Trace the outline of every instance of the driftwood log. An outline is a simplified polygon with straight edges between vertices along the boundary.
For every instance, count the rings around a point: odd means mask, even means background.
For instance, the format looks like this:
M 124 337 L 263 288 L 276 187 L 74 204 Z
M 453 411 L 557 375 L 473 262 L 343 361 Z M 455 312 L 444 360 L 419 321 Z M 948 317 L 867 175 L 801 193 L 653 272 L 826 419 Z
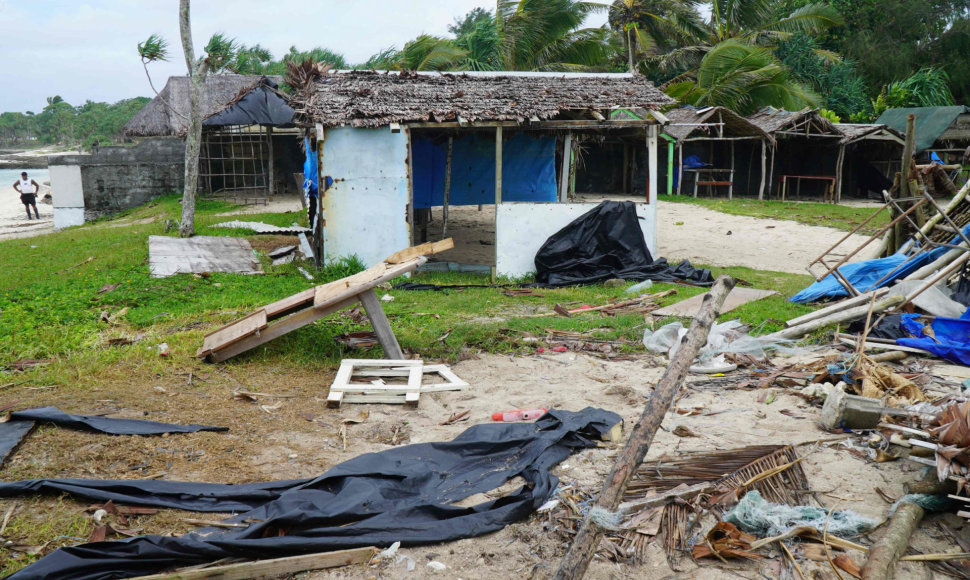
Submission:
M 909 502 L 900 504 L 897 510 L 890 520 L 885 534 L 879 542 L 869 550 L 867 560 L 861 572 L 861 580 L 891 580 L 894 575 L 894 566 L 907 549 L 912 535 L 922 519 L 924 512 L 923 508 Z
M 688 371 L 699 351 L 706 343 L 712 325 L 719 315 L 721 306 L 736 283 L 729 276 L 719 276 L 709 293 L 705 295 L 702 304 L 687 333 L 681 340 L 681 346 L 668 365 L 666 371 L 656 386 L 640 418 L 633 427 L 628 441 L 617 457 L 612 470 L 600 492 L 594 507 L 611 512 L 615 511 L 632 477 L 648 452 L 650 444 L 681 386 Z M 556 580 L 578 579 L 583 577 L 602 537 L 603 528 L 587 514 L 554 576 Z
M 830 325 L 857 319 L 865 316 L 869 310 L 869 305 L 862 305 L 838 312 L 795 326 L 781 330 L 766 336 L 767 339 L 798 339 L 816 330 Z M 905 298 L 899 295 L 893 295 L 879 300 L 872 305 L 872 314 L 878 314 L 903 302 Z

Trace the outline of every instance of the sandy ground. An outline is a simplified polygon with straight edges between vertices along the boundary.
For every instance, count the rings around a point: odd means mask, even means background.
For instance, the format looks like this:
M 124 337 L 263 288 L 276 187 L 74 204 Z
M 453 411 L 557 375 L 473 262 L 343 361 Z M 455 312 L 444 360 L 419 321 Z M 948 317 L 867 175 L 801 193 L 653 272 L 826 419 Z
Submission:
M 472 423 L 486 422 L 493 411 L 549 405 L 574 411 L 593 405 L 619 413 L 628 429 L 641 414 L 645 398 L 664 371 L 665 360 L 647 356 L 636 360 L 608 362 L 580 354 L 568 353 L 522 357 L 486 355 L 454 365 L 453 370 L 473 387 L 466 391 L 422 395 L 420 409 L 412 411 L 378 405 L 364 406 L 346 405 L 336 412 L 348 419 L 368 410 L 367 422 L 351 429 L 347 451 L 336 450 L 334 461 L 387 447 L 363 443 L 359 438 L 372 423 L 399 424 L 406 419 L 412 443 L 451 439 Z M 668 415 L 649 450 L 648 460 L 689 450 L 721 450 L 757 444 L 795 444 L 834 439 L 816 425 L 821 410 L 782 389 L 771 389 L 778 397 L 769 405 L 756 402 L 763 391 L 715 389 L 686 388 L 678 407 L 704 406 L 713 415 L 685 417 Z M 544 528 L 545 518 L 539 515 L 493 534 L 439 545 L 400 549 L 399 559 L 380 567 L 336 570 L 311 574 L 311 579 L 350 578 L 452 578 L 473 579 L 550 577 L 566 548 L 569 539 Z M 884 519 L 889 505 L 873 490 L 876 485 L 896 497 L 903 495 L 903 483 L 917 479 L 918 468 L 909 462 L 869 463 L 851 454 L 837 442 L 800 446 L 799 451 L 812 488 L 829 508 L 850 509 L 866 517 Z M 705 562 L 702 568 L 686 557 L 671 567 L 659 545 L 652 546 L 643 565 L 621 565 L 596 559 L 586 577 L 591 580 L 685 578 L 780 578 L 779 559 L 733 564 L 729 572 L 717 561 Z M 616 444 L 608 444 L 574 454 L 554 470 L 563 485 L 575 485 L 591 491 L 599 490 L 620 447 Z M 910 545 L 924 551 L 945 551 L 955 547 L 928 534 L 929 524 L 925 523 Z M 897 578 L 939 578 L 921 564 L 905 563 L 897 567 Z M 471 422 L 445 426 L 438 424 L 452 414 L 466 409 L 471 411 Z M 681 438 L 670 432 L 682 423 L 700 436 Z M 279 450 L 299 454 L 310 452 L 309 442 Z M 810 575 L 814 569 L 827 570 L 827 566 L 802 560 L 803 571 Z M 448 566 L 438 573 L 426 565 L 432 559 Z M 943 516 L 952 527 L 962 525 L 956 516 Z M 299 476 L 298 472 L 276 471 L 278 476 Z M 502 493 L 498 491 L 477 499 L 491 499 Z M 408 558 L 417 565 L 408 573 Z
M 53 232 L 53 205 L 40 201 L 44 194 L 50 192 L 50 186 L 41 184 L 38 199 L 37 208 L 40 215 L 40 220 L 32 219 L 28 220 L 24 205 L 20 201 L 19 195 L 12 186 L 0 183 L 0 240 L 5 239 L 28 237 Z
M 805 274 L 807 265 L 842 239 L 847 232 L 838 229 L 801 224 L 794 221 L 769 219 L 730 215 L 689 204 L 659 201 L 658 214 L 658 253 L 672 262 L 687 259 L 694 263 L 715 266 L 744 266 L 756 269 Z M 868 240 L 865 236 L 854 235 L 844 242 L 846 248 L 853 249 Z M 877 243 L 873 243 L 852 261 L 870 258 Z

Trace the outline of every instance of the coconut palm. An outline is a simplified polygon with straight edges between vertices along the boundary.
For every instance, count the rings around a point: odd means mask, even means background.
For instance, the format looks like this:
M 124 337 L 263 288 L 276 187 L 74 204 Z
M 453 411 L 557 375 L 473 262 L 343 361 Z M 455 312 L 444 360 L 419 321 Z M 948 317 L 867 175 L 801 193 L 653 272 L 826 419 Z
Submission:
M 575 0 L 498 0 L 496 25 L 499 40 L 500 62 L 504 70 L 540 71 L 545 70 L 601 70 L 607 68 L 615 51 L 609 42 L 610 32 L 604 28 L 581 28 L 588 14 L 607 8 L 604 4 Z
M 681 102 L 698 106 L 724 106 L 746 116 L 767 105 L 790 110 L 797 110 L 807 106 L 817 106 L 820 101 L 818 96 L 792 78 L 788 69 L 779 63 L 771 51 L 767 48 L 753 45 L 740 39 L 732 38 L 719 43 L 705 54 L 696 72 L 696 79 L 672 83 L 667 86 L 667 93 Z
M 691 43 L 704 36 L 704 24 L 697 9 L 701 0 L 616 0 L 609 6 L 609 26 L 622 37 L 623 51 L 627 59 L 627 67 L 630 72 L 638 70 L 642 55 L 656 56 Z

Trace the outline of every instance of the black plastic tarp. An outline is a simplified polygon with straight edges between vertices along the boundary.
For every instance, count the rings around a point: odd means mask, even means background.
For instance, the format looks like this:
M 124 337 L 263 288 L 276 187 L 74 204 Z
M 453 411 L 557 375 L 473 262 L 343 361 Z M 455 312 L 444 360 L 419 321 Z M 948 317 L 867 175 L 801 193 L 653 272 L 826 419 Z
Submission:
M 229 521 L 250 523 L 246 528 L 207 528 L 179 537 L 148 536 L 113 542 L 101 542 L 62 548 L 8 577 L 12 580 L 56 578 L 90 580 L 136 577 L 183 566 L 209 563 L 225 557 L 268 558 L 372 545 L 386 546 L 398 540 L 404 545 L 422 545 L 492 533 L 528 515 L 550 498 L 559 482 L 548 471 L 575 450 L 593 446 L 621 418 L 614 413 L 590 407 L 579 412 L 553 410 L 534 423 L 497 423 L 472 426 L 450 442 L 413 444 L 353 458 L 312 480 L 234 486 L 181 482 L 84 481 L 82 497 L 101 500 L 115 499 L 120 489 L 127 498 L 123 502 L 194 510 L 207 501 L 209 508 L 229 509 L 254 503 L 253 494 L 265 494 L 270 499 Z M 0 484 L 0 497 L 25 494 L 44 488 L 76 492 L 79 480 L 36 480 Z M 452 504 L 470 496 L 495 489 L 517 475 L 527 483 L 509 495 L 469 507 L 458 507 Z
M 133 419 L 125 419 L 68 414 L 54 407 L 44 407 L 14 412 L 10 414 L 10 422 L 29 421 L 51 423 L 64 427 L 116 435 L 155 435 L 177 433 L 188 433 L 202 431 L 228 431 L 228 428 L 193 424 L 187 425 L 171 424 L 153 421 Z
M 563 228 L 549 238 L 535 255 L 536 282 L 553 286 L 591 284 L 614 278 L 635 281 L 647 280 L 672 282 L 681 281 L 708 287 L 715 281 L 708 269 L 694 269 L 687 260 L 673 267 L 663 258 L 653 259 L 645 242 L 634 202 L 604 201 Z
M 262 83 L 254 88 L 237 102 L 222 111 L 207 118 L 203 121 L 203 126 L 238 126 L 257 125 L 284 128 L 293 127 L 294 111 L 281 96 L 274 91 L 275 84 L 268 79 L 263 79 Z

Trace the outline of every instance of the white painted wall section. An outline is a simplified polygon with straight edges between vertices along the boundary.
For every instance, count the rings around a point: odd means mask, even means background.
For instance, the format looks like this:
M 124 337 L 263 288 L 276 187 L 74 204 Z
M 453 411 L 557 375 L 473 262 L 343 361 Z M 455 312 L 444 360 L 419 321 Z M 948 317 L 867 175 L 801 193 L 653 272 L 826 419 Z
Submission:
M 330 176 L 335 182 L 324 195 L 323 208 L 326 226 L 324 236 L 325 251 L 324 256 L 327 260 L 356 255 L 369 267 L 380 262 L 389 255 L 410 245 L 407 211 L 409 193 L 407 156 L 408 156 L 407 132 L 393 133 L 387 129 L 332 128 L 326 130 L 322 159 L 322 176 Z
M 503 203 L 498 206 L 496 220 L 496 271 L 500 276 L 519 277 L 535 272 L 535 255 L 548 238 L 577 218 L 597 206 L 592 203 Z M 656 259 L 656 204 L 636 203 L 637 213 L 647 246 L 652 256 Z
M 52 199 L 54 211 L 54 229 L 80 225 L 84 224 L 84 201 L 80 166 L 74 165 L 51 165 L 49 169 Z

